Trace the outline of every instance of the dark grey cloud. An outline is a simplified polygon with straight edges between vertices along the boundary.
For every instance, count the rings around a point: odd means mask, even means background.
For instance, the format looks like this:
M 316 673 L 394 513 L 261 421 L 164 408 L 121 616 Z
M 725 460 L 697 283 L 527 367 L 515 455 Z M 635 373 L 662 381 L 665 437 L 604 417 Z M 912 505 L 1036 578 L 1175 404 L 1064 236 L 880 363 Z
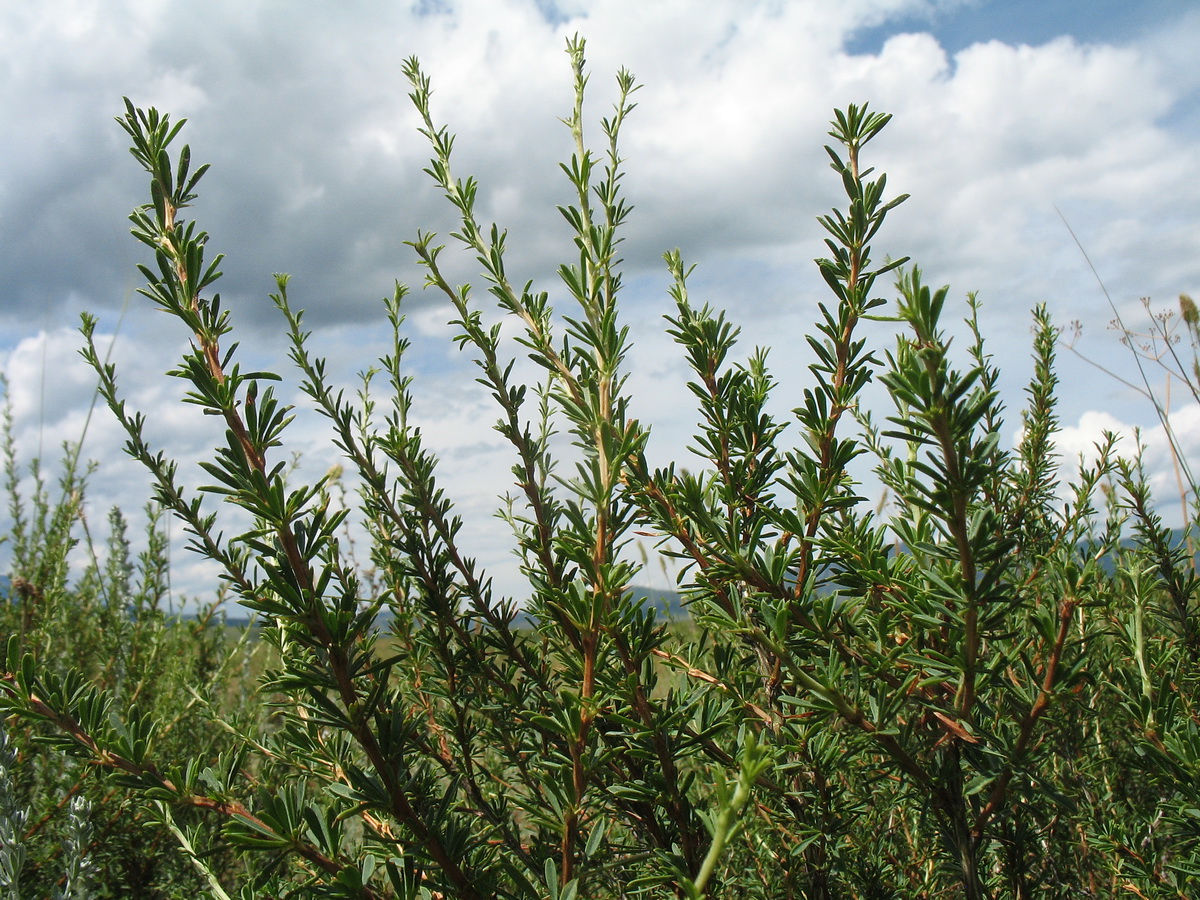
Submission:
M 404 5 L 295 6 L 283 3 L 220 4 L 204 12 L 181 4 L 153 6 L 151 15 L 135 4 L 109 4 L 103 13 L 85 4 L 47 4 L 40 15 L 6 11 L 10 48 L 0 100 L 13 127 L 0 140 L 0 311 L 8 335 L 36 328 L 49 315 L 58 322 L 81 305 L 112 309 L 123 300 L 133 263 L 147 256 L 127 235 L 126 214 L 146 197 L 146 186 L 112 117 L 122 112 L 121 96 L 190 120 L 179 140 L 192 144 L 195 159 L 213 164 L 192 214 L 212 236 L 211 247 L 228 255 L 220 288 L 235 310 L 253 326 L 272 321 L 265 296 L 273 287 L 272 272 L 288 271 L 311 306 L 314 323 L 374 315 L 395 278 L 417 279 L 411 252 L 401 244 L 427 223 L 449 224 L 440 199 L 421 170 L 429 153 L 416 131 L 401 69 L 405 57 L 420 50 L 421 32 L 458 26 Z M 542 138 L 497 115 L 492 121 L 468 122 L 488 155 L 509 154 L 522 137 L 537 146 Z M 483 201 L 524 175 L 533 186 L 548 180 L 519 172 L 490 180 Z M 53 26 L 49 19 L 74 13 L 75 28 Z M 520 205 L 545 198 L 517 190 Z M 33 34 L 24 45 L 13 36 L 24 29 Z M 108 53 L 96 48 L 121 32 Z

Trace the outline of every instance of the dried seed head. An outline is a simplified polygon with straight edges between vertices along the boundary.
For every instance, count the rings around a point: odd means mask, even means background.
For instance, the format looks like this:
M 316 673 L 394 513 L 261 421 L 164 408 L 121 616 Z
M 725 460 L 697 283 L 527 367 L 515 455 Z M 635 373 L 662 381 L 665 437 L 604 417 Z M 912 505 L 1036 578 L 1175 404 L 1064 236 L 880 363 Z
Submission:
M 1182 318 L 1189 328 L 1194 329 L 1200 324 L 1200 313 L 1194 300 L 1187 293 L 1181 293 L 1179 297 L 1179 302 Z

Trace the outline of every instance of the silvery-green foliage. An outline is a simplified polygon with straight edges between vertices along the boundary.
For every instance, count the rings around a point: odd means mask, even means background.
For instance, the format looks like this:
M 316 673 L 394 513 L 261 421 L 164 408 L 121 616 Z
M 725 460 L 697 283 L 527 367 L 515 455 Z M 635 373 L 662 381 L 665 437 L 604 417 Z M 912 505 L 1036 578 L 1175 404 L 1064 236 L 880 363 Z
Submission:
M 96 866 L 90 855 L 91 844 L 94 836 L 94 828 L 89 816 L 92 804 L 84 796 L 75 795 L 68 804 L 66 824 L 62 847 L 62 857 L 63 877 L 54 886 L 51 896 L 56 900 L 84 900 L 91 896 L 90 883 L 95 873 Z
M 23 834 L 28 818 L 28 812 L 17 796 L 15 786 L 17 778 L 16 766 L 17 760 L 16 753 L 9 740 L 3 721 L 0 721 L 0 887 L 6 900 L 21 900 L 21 874 L 25 859 Z

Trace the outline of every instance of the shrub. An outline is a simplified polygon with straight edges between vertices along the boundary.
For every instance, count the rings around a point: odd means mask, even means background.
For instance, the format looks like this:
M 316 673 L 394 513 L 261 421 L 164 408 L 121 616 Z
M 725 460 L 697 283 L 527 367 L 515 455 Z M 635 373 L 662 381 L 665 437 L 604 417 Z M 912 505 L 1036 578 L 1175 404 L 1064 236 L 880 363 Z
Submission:
M 736 357 L 737 329 L 723 313 L 691 302 L 681 255 L 667 253 L 675 309 L 667 327 L 691 367 L 700 422 L 692 445 L 703 465 L 648 466 L 649 428 L 631 417 L 623 366 L 629 336 L 619 317 L 621 228 L 627 215 L 618 142 L 636 84 L 626 71 L 598 153 L 584 141 L 584 43 L 569 42 L 577 101 L 565 121 L 576 143 L 565 170 L 575 199 L 561 210 L 574 238 L 573 257 L 558 269 L 569 313 L 555 313 L 548 293 L 512 281 L 505 265 L 506 233 L 477 219 L 475 181 L 451 170 L 452 135 L 432 119 L 429 82 L 414 60 L 405 66 L 433 157 L 428 171 L 460 216 L 454 239 L 477 258 L 500 319 L 444 278 L 436 236 L 421 231 L 411 243 L 498 407 L 496 428 L 512 448 L 515 495 L 505 509 L 529 588 L 521 607 L 497 596 L 459 538 L 462 523 L 438 483 L 438 464 L 410 415 L 415 388 L 404 367 L 403 287 L 385 304 L 393 345 L 353 398 L 333 387 L 280 277 L 276 296 L 304 392 L 330 421 L 335 442 L 357 478 L 378 590 L 366 590 L 338 535 L 349 513 L 332 505 L 327 481 L 294 485 L 277 459 L 292 414 L 274 392 L 275 373 L 240 369 L 202 230 L 182 217 L 205 170 L 169 148 L 183 124 L 128 104 L 121 122 L 151 180 L 151 202 L 133 212 L 134 235 L 155 252 L 143 293 L 191 334 L 191 349 L 172 374 L 188 382 L 188 400 L 225 423 L 225 441 L 203 465 L 210 493 L 252 524 L 227 538 L 121 400 L 114 368 L 101 362 L 85 317 L 86 356 L 99 373 L 102 393 L 156 484 L 156 501 L 186 524 L 195 549 L 221 564 L 229 589 L 261 618 L 278 662 L 262 679 L 274 721 L 225 747 L 168 748 L 161 719 L 148 711 L 114 719 L 109 694 L 10 640 L 3 701 L 14 716 L 57 726 L 56 747 L 101 769 L 164 816 L 200 811 L 204 825 L 173 832 L 218 896 L 464 897 L 816 897 L 1180 895 L 1196 870 L 1194 617 L 1196 576 L 1155 515 L 1136 463 L 1118 461 L 1110 445 L 1065 486 L 1054 455 L 1056 330 L 1044 309 L 1035 310 L 1034 372 L 1018 447 L 1004 449 L 997 375 L 969 299 L 970 346 L 954 355 L 942 323 L 948 289 L 931 290 L 905 259 L 875 264 L 869 245 L 897 203 L 861 157 L 888 117 L 854 105 L 835 114 L 829 158 L 848 202 L 822 219 L 829 256 L 816 262 L 832 294 L 807 340 L 814 357 L 790 421 L 777 420 L 768 401 L 778 388 L 762 350 Z M 691 623 L 673 628 L 640 603 L 630 545 L 639 530 L 653 532 L 679 561 Z M 866 506 L 853 472 L 869 458 L 891 498 L 886 517 Z M 500 320 L 516 322 L 520 348 L 544 373 L 538 382 L 520 381 Z M 878 377 L 895 407 L 882 426 L 859 405 L 865 386 Z M 897 323 L 896 344 L 880 356 L 858 332 L 871 317 Z M 218 832 L 243 867 L 219 869 L 195 845 Z M 894 272 L 899 300 L 890 312 L 876 284 Z M 565 428 L 574 448 L 564 455 L 553 437 Z M 1126 777 L 1133 758 L 1145 777 Z

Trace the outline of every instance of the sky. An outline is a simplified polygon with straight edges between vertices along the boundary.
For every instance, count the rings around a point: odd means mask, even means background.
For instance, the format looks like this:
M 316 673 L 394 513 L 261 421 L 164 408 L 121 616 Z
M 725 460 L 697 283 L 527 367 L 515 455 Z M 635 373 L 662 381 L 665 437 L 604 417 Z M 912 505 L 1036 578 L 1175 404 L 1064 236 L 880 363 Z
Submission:
M 627 199 L 635 206 L 626 233 L 624 315 L 635 344 L 627 364 L 636 415 L 652 426 L 651 458 L 681 460 L 697 415 L 686 388 L 687 368 L 661 322 L 671 310 L 663 252 L 676 248 L 694 265 L 692 300 L 724 307 L 742 330 L 741 351 L 770 346 L 778 414 L 785 419 L 809 380 L 803 339 L 827 295 L 812 259 L 825 253 L 816 219 L 840 198 L 823 150 L 833 108 L 865 102 L 894 116 L 866 160 L 888 174 L 891 190 L 912 194 L 875 241 L 877 258 L 911 256 L 931 283 L 951 285 L 951 326 L 977 291 L 987 346 L 1001 365 L 1008 445 L 1015 441 L 1030 362 L 1030 309 L 1045 302 L 1057 324 L 1082 326 L 1073 348 L 1129 382 L 1137 377 L 1128 353 L 1109 326 L 1114 314 L 1072 230 L 1129 328 L 1144 328 L 1147 310 L 1171 309 L 1181 291 L 1200 296 L 1200 108 L 1200 8 L 1185 0 L 679 0 L 434 0 L 324 4 L 278 0 L 196 3 L 155 0 L 45 0 L 0 6 L 0 367 L 6 374 L 18 455 L 55 463 L 62 442 L 84 440 L 84 456 L 95 461 L 87 514 L 97 522 L 117 503 L 136 521 L 150 491 L 108 411 L 91 409 L 96 378 L 78 357 L 80 312 L 91 312 L 130 404 L 148 413 L 148 439 L 182 461 L 187 484 L 201 483 L 193 463 L 213 445 L 212 423 L 178 401 L 184 386 L 164 375 L 186 346 L 188 336 L 136 292 L 147 253 L 129 236 L 128 212 L 147 198 L 147 185 L 114 121 L 125 98 L 189 120 L 183 134 L 195 161 L 212 163 L 192 213 L 226 259 L 219 287 L 247 362 L 283 371 L 286 396 L 302 408 L 287 442 L 303 477 L 318 478 L 336 461 L 323 421 L 309 414 L 286 363 L 280 318 L 268 298 L 277 271 L 291 274 L 290 296 L 314 332 L 311 342 L 346 387 L 387 348 L 382 300 L 397 279 L 413 288 L 407 307 L 417 419 L 442 460 L 438 475 L 464 518 L 464 542 L 506 595 L 522 596 L 511 540 L 493 513 L 512 479 L 491 403 L 453 339 L 447 302 L 428 290 L 406 242 L 420 230 L 452 231 L 453 213 L 423 170 L 430 155 L 407 95 L 402 63 L 415 55 L 434 83 L 433 114 L 456 134 L 456 171 L 480 179 L 479 214 L 509 230 L 509 271 L 563 299 L 554 272 L 574 251 L 557 206 L 571 197 L 557 163 L 569 155 L 570 72 L 564 43 L 574 33 L 585 37 L 591 80 L 586 110 L 593 139 L 615 96 L 615 72 L 626 66 L 643 86 L 623 137 Z M 1072 460 L 1110 428 L 1132 439 L 1142 427 L 1146 463 L 1168 516 L 1178 507 L 1169 453 L 1145 397 L 1064 349 L 1060 359 L 1063 458 Z M 175 542 L 175 586 L 196 595 L 211 590 L 214 574 Z M 1185 449 L 1200 452 L 1200 409 L 1174 387 L 1172 417 Z M 478 281 L 469 254 L 454 253 L 453 277 Z M 650 566 L 642 581 L 665 588 L 667 575 Z

